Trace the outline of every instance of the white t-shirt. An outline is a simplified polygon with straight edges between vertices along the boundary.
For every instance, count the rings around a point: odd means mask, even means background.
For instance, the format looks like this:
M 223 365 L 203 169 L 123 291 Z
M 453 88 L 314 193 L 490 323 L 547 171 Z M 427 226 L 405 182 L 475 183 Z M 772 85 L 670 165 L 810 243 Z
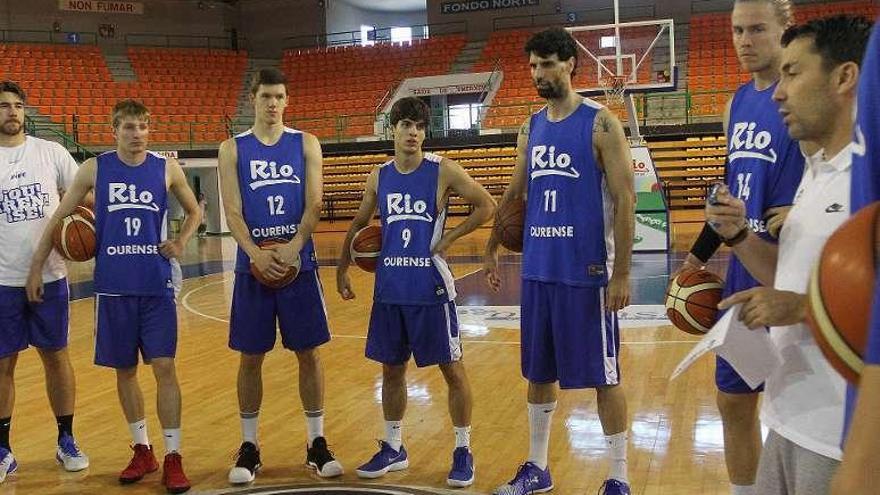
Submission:
M 804 448 L 829 458 L 840 460 L 842 456 L 840 446 L 844 417 L 846 383 L 825 359 L 806 324 L 770 328 L 770 334 L 784 361 L 766 381 L 761 413 L 762 422 L 783 437 Z M 834 157 L 826 160 L 817 154 L 807 160 L 805 172 L 794 199 L 794 204 L 782 228 L 779 239 L 779 251 L 774 288 L 806 294 L 811 270 L 817 261 L 828 238 L 849 216 L 850 204 L 851 149 L 849 145 Z
M 58 206 L 60 199 L 59 190 L 68 189 L 73 182 L 78 166 L 67 150 L 57 143 L 27 136 L 24 144 L 11 148 L 0 147 L 0 286 L 21 287 L 25 285 L 33 255 L 48 221 Z M 66 277 L 66 267 L 63 258 L 53 250 L 44 266 L 43 282 L 47 283 Z

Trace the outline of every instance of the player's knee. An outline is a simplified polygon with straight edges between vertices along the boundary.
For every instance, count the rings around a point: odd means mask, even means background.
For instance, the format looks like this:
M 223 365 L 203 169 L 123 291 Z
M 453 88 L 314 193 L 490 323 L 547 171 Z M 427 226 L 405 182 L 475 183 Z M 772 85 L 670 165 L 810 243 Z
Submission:
M 386 384 L 398 384 L 405 383 L 406 365 L 386 365 L 383 365 L 383 382 Z
M 717 404 L 722 417 L 725 423 L 730 423 L 747 424 L 755 422 L 757 417 L 757 398 L 756 394 L 731 394 L 719 391 L 716 398 Z
M 133 366 L 128 368 L 117 368 L 116 370 L 117 382 L 123 383 L 137 380 L 137 366 Z
M 251 354 L 241 353 L 240 358 L 240 370 L 247 373 L 259 373 L 261 369 L 264 358 L 264 354 Z
M 300 372 L 307 371 L 315 371 L 320 365 L 320 358 L 317 347 L 305 350 L 296 352 L 296 354 L 299 365 Z
M 440 367 L 449 388 L 454 389 L 467 387 L 468 383 L 468 379 L 464 367 L 460 361 L 448 364 L 442 365 Z
M 11 378 L 13 377 L 17 360 L 17 353 L 0 359 L 0 376 L 3 376 Z
M 58 371 L 67 368 L 69 361 L 69 355 L 66 348 L 56 349 L 51 350 L 45 349 L 39 349 L 39 353 L 43 362 L 45 368 L 50 372 Z
M 176 379 L 175 364 L 174 359 L 170 358 L 161 358 L 157 359 L 154 359 L 151 364 L 154 375 L 158 382 L 172 381 Z

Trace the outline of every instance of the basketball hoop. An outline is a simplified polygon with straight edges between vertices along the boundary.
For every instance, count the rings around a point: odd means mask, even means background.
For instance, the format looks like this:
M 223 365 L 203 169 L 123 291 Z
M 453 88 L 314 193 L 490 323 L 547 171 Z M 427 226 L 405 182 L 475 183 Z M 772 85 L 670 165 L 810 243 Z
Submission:
M 615 105 L 623 105 L 626 87 L 626 76 L 614 75 L 606 76 L 601 79 L 602 88 L 606 99 L 606 104 L 610 106 Z

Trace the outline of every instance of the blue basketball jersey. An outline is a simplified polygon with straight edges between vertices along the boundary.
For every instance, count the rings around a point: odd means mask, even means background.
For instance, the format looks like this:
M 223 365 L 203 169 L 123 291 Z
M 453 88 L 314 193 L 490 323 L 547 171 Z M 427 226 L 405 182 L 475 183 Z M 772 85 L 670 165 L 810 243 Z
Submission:
M 594 157 L 592 131 L 594 120 L 602 106 L 586 98 L 571 115 L 558 122 L 548 120 L 546 107 L 531 117 L 528 145 L 528 170 L 522 275 L 523 279 L 547 282 L 557 282 L 575 286 L 606 286 L 614 253 L 613 234 L 613 207 L 606 186 L 603 173 Z
M 450 269 L 443 258 L 432 254 L 431 249 L 443 236 L 446 214 L 446 205 L 439 205 L 437 201 L 440 163 L 441 157 L 427 152 L 419 166 L 409 173 L 401 173 L 396 167 L 393 160 L 382 165 L 379 171 L 377 197 L 382 227 L 382 246 L 375 274 L 374 300 L 378 303 L 404 305 L 434 305 L 449 302 L 456 297 L 454 282 Z
M 286 127 L 278 142 L 270 146 L 264 144 L 249 130 L 235 137 L 237 149 L 237 167 L 243 217 L 253 241 L 258 244 L 266 239 L 277 239 L 285 242 L 291 240 L 297 232 L 304 212 L 306 184 L 305 162 L 302 132 Z M 302 271 L 314 270 L 317 266 L 313 242 L 310 238 L 300 253 Z M 235 270 L 239 272 L 249 272 L 250 259 L 243 250 L 239 247 Z
M 95 207 L 97 248 L 94 275 L 95 292 L 105 294 L 147 296 L 173 296 L 170 261 L 160 254 L 158 245 L 166 239 L 167 192 L 166 175 L 166 159 L 151 152 L 147 153 L 144 162 L 136 166 L 129 166 L 122 162 L 114 150 L 98 155 L 95 188 Z
M 880 199 L 880 121 L 880 30 L 874 27 L 862 64 L 858 91 L 857 118 L 854 132 L 851 177 L 851 209 L 853 213 L 866 206 Z M 880 365 L 880 277 L 875 285 L 867 348 L 865 354 L 865 364 Z M 845 423 L 847 430 L 857 397 L 857 389 L 849 385 L 847 397 L 847 415 Z
M 804 172 L 804 158 L 797 141 L 791 139 L 778 111 L 778 105 L 771 99 L 777 83 L 763 90 L 756 90 L 752 81 L 741 86 L 734 96 L 730 111 L 727 137 L 728 147 L 728 160 L 725 180 L 731 192 L 745 203 L 747 220 L 751 229 L 764 239 L 775 242 L 767 233 L 764 216 L 767 209 L 778 206 L 791 205 Z M 724 290 L 725 296 L 760 285 L 749 273 L 739 260 L 734 255 L 729 263 Z

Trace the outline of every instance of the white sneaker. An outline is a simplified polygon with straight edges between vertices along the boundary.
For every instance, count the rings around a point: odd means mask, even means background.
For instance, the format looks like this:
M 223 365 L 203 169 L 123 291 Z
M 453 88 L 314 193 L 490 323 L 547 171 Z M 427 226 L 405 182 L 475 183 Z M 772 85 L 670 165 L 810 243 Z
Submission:
M 7 449 L 0 447 L 0 484 L 4 481 L 8 474 L 12 474 L 17 471 L 17 463 L 12 453 Z
M 89 467 L 89 458 L 84 454 L 71 436 L 67 435 L 63 435 L 59 441 L 56 453 L 56 460 L 63 466 L 66 471 L 71 472 L 81 471 Z

